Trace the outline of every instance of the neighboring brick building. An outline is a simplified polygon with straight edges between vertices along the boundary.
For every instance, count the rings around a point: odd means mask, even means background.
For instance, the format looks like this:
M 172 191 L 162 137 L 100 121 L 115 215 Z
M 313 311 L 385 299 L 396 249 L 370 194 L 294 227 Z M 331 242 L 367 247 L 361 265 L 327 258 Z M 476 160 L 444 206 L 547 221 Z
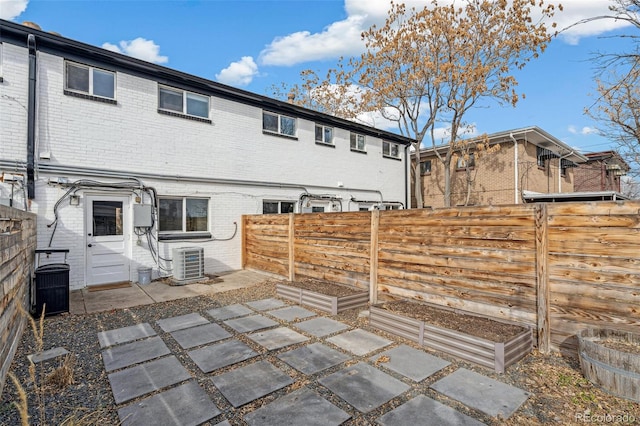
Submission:
M 71 289 L 123 281 L 137 281 L 137 269 L 153 269 L 153 276 L 173 274 L 173 254 L 186 258 L 179 249 L 192 248 L 203 258 L 205 273 L 215 273 L 241 268 L 241 218 L 242 214 L 335 211 L 407 206 L 408 201 L 409 149 L 411 139 L 238 89 L 22 25 L 0 20 L 0 174 L 8 173 L 4 183 L 0 182 L 0 203 L 23 207 L 37 214 L 38 245 L 69 248 Z
M 491 147 L 499 143 L 500 149 L 493 153 L 472 158 L 470 167 L 471 187 L 468 205 L 494 205 L 517 204 L 524 202 L 523 195 L 525 191 L 529 193 L 567 193 L 574 192 L 574 170 L 577 165 L 586 161 L 585 157 L 538 127 L 530 127 L 487 135 Z M 424 207 L 444 207 L 444 167 L 436 155 L 435 150 L 446 151 L 446 147 L 422 149 L 420 154 Z M 451 206 L 464 205 L 467 197 L 467 176 L 465 164 L 462 158 L 454 158 L 451 163 Z M 416 204 L 412 193 L 412 207 Z
M 584 192 L 606 191 L 621 192 L 621 177 L 626 175 L 629 170 L 629 166 L 616 151 L 606 151 L 586 154 L 587 161 L 579 165 L 574 171 L 574 175 L 575 181 L 574 185 L 575 191 Z

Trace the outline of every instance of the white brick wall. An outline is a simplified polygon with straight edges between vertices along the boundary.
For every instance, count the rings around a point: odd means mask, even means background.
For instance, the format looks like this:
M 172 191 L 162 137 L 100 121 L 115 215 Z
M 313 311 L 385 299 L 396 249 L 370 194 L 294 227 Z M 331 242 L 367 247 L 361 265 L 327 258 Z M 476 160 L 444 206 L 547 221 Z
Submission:
M 51 160 L 39 159 L 39 163 L 67 167 L 93 168 L 97 171 L 84 176 L 40 172 L 31 209 L 38 214 L 38 246 L 47 247 L 53 228 L 47 227 L 54 220 L 53 207 L 67 189 L 46 183 L 50 177 L 65 177 L 72 181 L 82 178 L 110 181 L 100 170 L 124 171 L 133 176 L 145 176 L 143 184 L 155 187 L 159 195 L 199 196 L 209 198 L 210 232 L 218 240 L 203 242 L 196 241 L 159 243 L 161 257 L 171 258 L 174 246 L 204 246 L 206 271 L 212 273 L 240 268 L 240 229 L 231 241 L 220 241 L 234 235 L 234 221 L 240 227 L 242 214 L 262 213 L 262 200 L 298 200 L 304 188 L 276 187 L 277 183 L 303 185 L 312 193 L 336 195 L 343 199 L 343 210 L 357 210 L 358 205 L 348 202 L 352 197 L 363 200 L 378 200 L 378 190 L 384 194 L 385 201 L 405 202 L 405 162 L 382 158 L 382 143 L 380 139 L 367 136 L 367 155 L 350 152 L 349 130 L 334 128 L 335 148 L 315 145 L 314 122 L 297 119 L 297 140 L 262 134 L 262 109 L 219 98 L 211 98 L 211 124 L 159 114 L 157 110 L 157 82 L 120 72 L 116 75 L 116 105 L 64 95 L 64 59 L 39 51 L 38 59 L 37 158 L 44 150 L 51 153 Z M 85 196 L 96 191 L 79 191 L 80 206 L 71 206 L 66 199 L 59 206 L 59 221 L 51 246 L 69 248 L 70 280 L 72 289 L 85 287 L 86 230 L 85 225 Z M 26 112 L 2 98 L 0 102 L 4 113 L 10 103 L 10 125 L 2 114 L 0 160 L 26 160 Z M 4 49 L 5 81 L 2 90 L 26 103 L 27 71 L 27 49 L 11 46 Z M 136 281 L 138 266 L 152 266 L 155 278 L 161 271 L 153 259 L 144 238 L 139 246 L 134 235 L 131 240 L 131 280 Z M 272 187 L 214 183 L 216 179 L 272 182 Z M 197 182 L 193 179 L 155 179 L 151 175 L 196 177 L 209 182 Z M 8 188 L 0 184 L 0 192 Z M 12 136 L 23 133 L 22 138 Z

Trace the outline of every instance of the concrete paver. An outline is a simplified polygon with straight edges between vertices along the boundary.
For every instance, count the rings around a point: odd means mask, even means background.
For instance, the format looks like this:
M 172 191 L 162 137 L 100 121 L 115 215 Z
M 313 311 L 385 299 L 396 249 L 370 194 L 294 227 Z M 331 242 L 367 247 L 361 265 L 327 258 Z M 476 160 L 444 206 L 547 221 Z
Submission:
M 150 338 L 113 347 L 102 351 L 102 356 L 106 371 L 109 372 L 170 354 L 170 350 L 160 337 L 150 337 Z
M 173 337 L 183 349 L 189 349 L 198 346 L 211 343 L 231 337 L 232 335 L 219 325 L 214 323 L 211 323 L 170 332 Z
M 157 334 L 147 322 L 126 327 L 100 332 L 98 333 L 98 337 L 101 348 L 129 342 L 143 338 L 154 336 Z
M 362 412 L 366 413 L 373 410 L 409 389 L 408 385 L 375 368 L 368 364 L 361 362 L 357 364 L 341 370 L 326 377 L 320 379 L 319 383 L 328 388 L 357 409 Z
M 422 351 L 405 345 L 402 345 L 386 351 L 369 359 L 379 367 L 387 368 L 411 379 L 416 382 L 420 382 L 433 374 L 449 365 L 450 363 L 437 357 L 433 356 Z M 384 362 L 380 362 L 385 359 L 389 359 Z
M 166 332 L 170 332 L 209 323 L 209 321 L 198 313 L 193 313 L 159 320 L 158 319 L 157 324 Z
M 271 403 L 252 412 L 245 416 L 245 421 L 251 426 L 276 426 L 296 424 L 308 426 L 326 426 L 339 425 L 348 420 L 351 416 L 314 392 L 307 388 L 303 388 L 282 397 Z
M 119 404 L 163 388 L 188 380 L 191 376 L 174 355 L 141 364 L 110 374 L 108 377 L 116 403 Z
M 226 306 L 219 308 L 217 308 L 205 311 L 210 315 L 217 320 L 225 320 L 238 317 L 243 316 L 254 313 L 252 309 L 240 304 L 235 304 L 233 305 Z
M 360 329 L 356 329 L 328 338 L 327 341 L 347 351 L 359 356 L 363 356 L 378 349 L 382 348 L 392 343 L 392 341 L 367 331 Z
M 521 389 L 508 385 L 472 371 L 462 368 L 448 375 L 431 385 L 433 389 L 468 406 L 479 410 L 493 417 L 500 415 L 507 420 L 526 400 L 529 395 Z
M 294 382 L 289 376 L 274 366 L 267 361 L 260 361 L 250 365 L 232 370 L 228 372 L 212 378 L 214 384 L 231 404 L 236 408 L 291 384 Z
M 250 307 L 258 311 L 265 311 L 283 307 L 287 305 L 279 299 L 275 298 L 264 299 L 245 303 Z
M 203 372 L 208 373 L 221 368 L 249 359 L 259 355 L 244 343 L 238 340 L 232 339 L 232 340 L 208 346 L 188 352 L 189 356 L 198 366 Z
M 459 412 L 454 409 L 423 395 L 419 395 L 406 403 L 380 417 L 377 422 L 380 426 L 395 426 L 412 425 L 435 426 L 480 426 L 485 424 L 474 419 Z
M 224 325 L 225 324 L 240 333 L 250 332 L 268 328 L 279 324 L 277 322 L 270 319 L 261 315 L 253 315 L 251 316 L 234 319 L 224 321 Z
M 273 350 L 299 343 L 309 340 L 309 338 L 286 327 L 280 327 L 275 329 L 249 334 L 247 337 L 269 350 Z
M 311 317 L 316 315 L 315 313 L 299 306 L 291 306 L 271 311 L 267 313 L 281 320 L 291 322 L 297 319 L 301 319 Z
M 315 343 L 293 350 L 289 351 L 279 355 L 278 358 L 302 373 L 309 375 L 314 374 L 349 360 L 350 356 L 320 343 Z
M 210 399 L 206 392 L 193 380 L 184 384 L 119 409 L 118 414 L 123 426 L 166 426 L 198 425 L 205 422 L 222 413 Z
M 36 364 L 52 359 L 60 357 L 69 354 L 68 350 L 62 347 L 56 347 L 54 348 L 37 353 L 28 355 L 27 357 L 32 363 Z
M 319 317 L 294 324 L 295 327 L 307 333 L 317 337 L 324 337 L 350 328 L 346 324 L 330 318 L 323 317 Z

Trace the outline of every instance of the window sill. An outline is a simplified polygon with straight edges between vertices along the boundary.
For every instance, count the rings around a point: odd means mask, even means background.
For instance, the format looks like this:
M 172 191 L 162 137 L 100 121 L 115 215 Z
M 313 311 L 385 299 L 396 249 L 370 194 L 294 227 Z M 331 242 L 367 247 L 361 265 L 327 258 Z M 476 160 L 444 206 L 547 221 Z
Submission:
M 386 155 L 383 154 L 383 158 L 385 158 L 398 161 L 402 161 L 402 159 L 401 158 L 392 156 Z
M 367 152 L 363 150 L 354 149 L 351 149 L 351 153 L 352 152 L 360 154 L 365 154 L 366 156 Z
M 456 168 L 456 172 L 463 172 L 467 170 L 467 169 L 467 168 L 462 167 L 464 168 Z M 472 171 L 476 168 L 474 167 L 470 167 L 468 170 L 471 171 Z
M 181 118 L 193 121 L 201 122 L 211 124 L 212 120 L 205 118 L 194 116 L 189 115 L 181 113 L 159 109 L 156 111 L 160 114 Z
M 316 141 L 315 144 L 318 145 L 327 147 L 331 148 L 335 148 L 335 145 L 331 143 L 319 142 L 321 141 Z
M 68 90 L 64 90 L 64 94 L 68 96 L 84 99 L 90 100 L 103 103 L 116 105 L 117 103 L 118 102 L 114 99 L 105 98 L 87 94 L 75 92 Z
M 211 233 L 205 232 L 200 232 L 198 233 L 179 233 L 163 234 L 159 234 L 158 240 L 161 241 L 188 240 L 208 239 L 212 238 Z
M 274 136 L 292 140 L 298 140 L 298 137 L 274 132 L 268 131 L 263 129 L 262 133 L 266 135 Z

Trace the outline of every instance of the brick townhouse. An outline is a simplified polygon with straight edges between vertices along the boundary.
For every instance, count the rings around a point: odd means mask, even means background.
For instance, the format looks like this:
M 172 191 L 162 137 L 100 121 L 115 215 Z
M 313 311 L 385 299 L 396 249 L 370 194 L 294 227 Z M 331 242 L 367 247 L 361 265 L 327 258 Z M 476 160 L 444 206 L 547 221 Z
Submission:
M 621 193 L 621 178 L 627 174 L 630 168 L 621 156 L 615 151 L 606 151 L 585 154 L 588 160 L 575 169 L 575 190 L 583 192 L 609 191 Z
M 19 24 L 0 20 L 0 177 L 0 202 L 37 213 L 38 246 L 69 248 L 70 287 L 74 289 L 122 281 L 137 281 L 139 269 L 152 268 L 153 277 L 178 274 L 178 261 L 195 260 L 196 276 L 241 268 L 241 242 L 239 226 L 242 214 L 322 212 L 405 207 L 409 199 L 409 139 L 238 89 Z M 194 278 L 181 269 L 179 279 Z

